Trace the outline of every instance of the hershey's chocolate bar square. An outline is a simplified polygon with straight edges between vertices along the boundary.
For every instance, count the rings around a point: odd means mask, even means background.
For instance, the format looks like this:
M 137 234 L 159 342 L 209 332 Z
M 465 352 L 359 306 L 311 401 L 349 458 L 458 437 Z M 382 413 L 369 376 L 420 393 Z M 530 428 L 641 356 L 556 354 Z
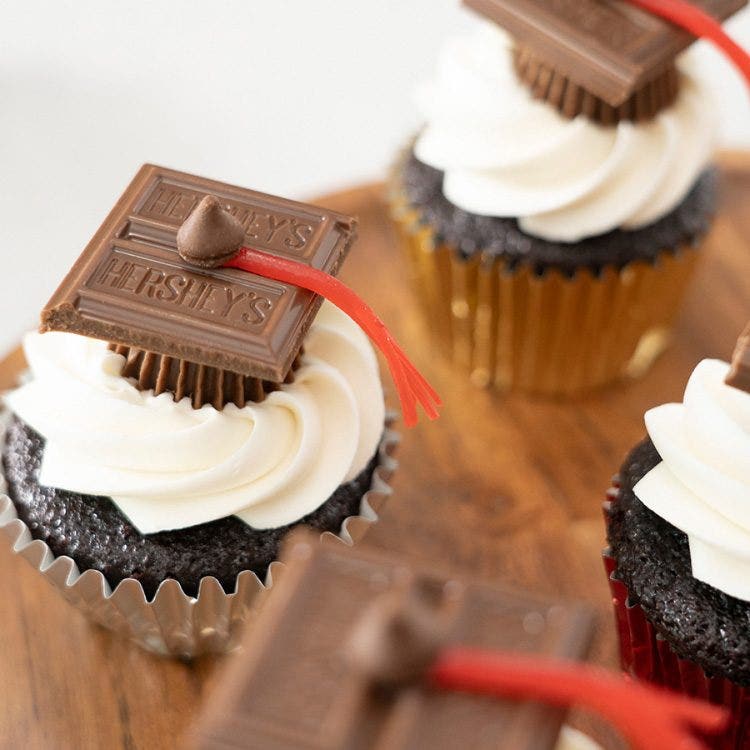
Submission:
M 152 165 L 144 164 L 42 312 L 41 330 L 69 331 L 256 378 L 282 382 L 322 301 L 318 296 L 306 290 L 236 270 L 194 268 L 178 257 L 175 233 L 204 195 L 213 194 L 245 227 L 245 245 L 288 258 L 335 275 L 356 236 L 355 219 L 324 209 Z
M 564 716 L 561 710 L 532 703 L 502 702 L 495 699 L 409 687 L 382 701 L 368 699 L 367 685 L 345 657 L 345 647 L 362 616 L 377 597 L 412 586 L 438 599 L 449 596 L 451 611 L 447 640 L 452 645 L 543 654 L 564 659 L 583 659 L 590 643 L 592 619 L 586 608 L 466 580 L 408 564 L 390 555 L 337 544 L 321 545 L 313 535 L 296 533 L 287 542 L 282 559 L 288 564 L 257 621 L 250 626 L 243 655 L 238 655 L 221 681 L 193 738 L 199 750 L 217 750 L 230 747 L 262 750 L 366 750 L 452 750 L 463 747 L 479 750 L 542 750 L 554 748 Z
M 622 0 L 464 0 L 465 4 L 503 27 L 521 43 L 531 48 L 550 65 L 577 84 L 614 107 L 620 106 L 641 86 L 659 74 L 677 54 L 693 42 L 694 38 L 676 26 Z M 692 0 L 694 4 L 722 21 L 747 4 L 747 0 Z

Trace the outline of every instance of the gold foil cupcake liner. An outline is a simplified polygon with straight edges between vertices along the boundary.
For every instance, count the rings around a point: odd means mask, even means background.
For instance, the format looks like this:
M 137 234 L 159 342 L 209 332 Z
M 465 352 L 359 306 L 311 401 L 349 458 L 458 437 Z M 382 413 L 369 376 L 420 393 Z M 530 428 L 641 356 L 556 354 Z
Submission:
M 147 650 L 166 656 L 192 658 L 209 653 L 224 653 L 238 646 L 246 623 L 257 613 L 274 581 L 283 574 L 284 564 L 272 562 L 264 581 L 251 571 L 239 572 L 233 592 L 227 594 L 216 578 L 206 577 L 201 580 L 197 597 L 188 596 L 176 580 L 168 579 L 160 585 L 153 599 L 149 601 L 140 583 L 132 578 L 124 579 L 113 590 L 101 572 L 91 569 L 81 572 L 73 559 L 67 556 L 56 557 L 45 542 L 34 539 L 27 525 L 18 518 L 14 504 L 6 493 L 6 479 L 0 475 L 0 534 L 16 554 L 23 558 L 60 592 L 66 600 L 95 622 L 133 641 Z M 398 434 L 387 427 L 378 449 L 379 464 L 374 473 L 370 490 L 362 496 L 359 514 L 345 519 L 338 535 L 326 531 L 321 537 L 352 545 L 363 536 L 392 492 L 389 481 L 398 464 L 392 455 L 399 440 Z M 4 433 L 7 414 L 1 427 Z
M 513 59 L 515 71 L 520 81 L 526 85 L 534 98 L 545 101 L 560 112 L 563 116 L 572 119 L 581 115 L 606 126 L 613 125 L 623 120 L 640 122 L 652 119 L 662 110 L 673 104 L 679 92 L 680 76 L 674 61 L 650 80 L 646 82 L 621 104 L 615 107 L 586 90 L 558 71 L 528 47 L 519 46 L 514 50 Z
M 598 275 L 583 267 L 570 277 L 553 268 L 540 274 L 522 262 L 513 267 L 504 260 L 479 251 L 469 259 L 438 239 L 436 232 L 409 202 L 395 179 L 389 196 L 391 214 L 407 258 L 413 284 L 441 349 L 479 385 L 518 389 L 533 393 L 568 396 L 591 390 L 624 376 L 641 376 L 668 344 L 672 325 L 699 254 L 692 245 L 665 250 L 653 262 L 635 261 L 621 268 L 605 267 Z

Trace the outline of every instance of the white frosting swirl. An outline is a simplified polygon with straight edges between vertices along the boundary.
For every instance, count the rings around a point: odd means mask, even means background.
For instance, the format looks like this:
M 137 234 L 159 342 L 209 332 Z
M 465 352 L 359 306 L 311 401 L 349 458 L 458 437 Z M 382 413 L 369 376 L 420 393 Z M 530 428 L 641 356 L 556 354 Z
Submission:
M 686 534 L 689 540 L 693 576 L 731 596 L 750 602 L 750 394 L 724 384 L 730 365 L 717 360 L 704 360 L 695 369 L 689 380 L 682 404 L 668 404 L 650 410 L 645 416 L 648 432 L 663 461 L 647 474 L 633 489 L 644 505 Z
M 445 172 L 443 192 L 453 204 L 474 214 L 517 218 L 524 232 L 552 241 L 574 242 L 615 229 L 635 229 L 652 223 L 670 212 L 684 199 L 711 156 L 717 126 L 707 87 L 686 70 L 686 60 L 681 58 L 682 80 L 678 101 L 647 124 L 624 122 L 605 128 L 581 116 L 571 120 L 563 117 L 549 105 L 534 99 L 513 71 L 511 39 L 496 25 L 484 22 L 473 36 L 451 40 L 441 54 L 436 80 L 421 92 L 420 101 L 427 124 L 415 145 L 417 159 Z
M 376 452 L 384 425 L 384 402 L 377 361 L 368 339 L 356 324 L 330 303 L 324 303 L 305 340 L 305 352 L 294 382 L 269 395 L 263 402 L 241 408 L 229 404 L 221 412 L 208 405 L 195 411 L 187 398 L 176 404 L 170 395 L 139 391 L 120 375 L 125 359 L 107 350 L 106 343 L 67 333 L 28 334 L 23 345 L 33 376 L 30 382 L 6 396 L 7 406 L 47 440 L 39 480 L 42 485 L 88 494 L 109 496 L 142 533 L 189 527 L 234 514 L 254 528 L 273 528 L 297 521 L 320 506 L 342 484 L 358 476 Z

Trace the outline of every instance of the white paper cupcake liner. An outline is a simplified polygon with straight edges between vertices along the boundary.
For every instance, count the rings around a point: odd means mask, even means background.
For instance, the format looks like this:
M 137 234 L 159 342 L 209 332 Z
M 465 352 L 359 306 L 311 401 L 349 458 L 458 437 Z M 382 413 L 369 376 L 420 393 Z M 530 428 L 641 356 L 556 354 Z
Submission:
M 243 571 L 237 576 L 234 593 L 227 594 L 215 577 L 206 577 L 201 580 L 197 597 L 188 596 L 177 581 L 169 579 L 161 583 L 153 599 L 149 601 L 140 582 L 132 578 L 124 579 L 113 590 L 101 572 L 90 569 L 82 572 L 70 556 L 56 557 L 44 541 L 34 540 L 27 525 L 17 517 L 15 506 L 6 493 L 7 485 L 0 466 L 0 537 L 10 545 L 13 551 L 35 567 L 66 599 L 95 622 L 128 638 L 147 650 L 166 656 L 193 658 L 203 654 L 228 652 L 238 645 L 246 622 L 257 612 L 274 580 L 282 573 L 284 566 L 279 561 L 271 563 L 264 582 L 252 571 Z M 388 481 L 398 465 L 392 454 L 399 441 L 399 435 L 388 427 L 394 419 L 390 414 L 378 452 L 379 464 L 374 473 L 370 490 L 362 496 L 359 514 L 345 519 L 338 535 L 327 532 L 321 535 L 349 544 L 356 542 L 378 518 L 378 512 L 392 491 Z M 0 428 L 0 444 L 4 445 L 5 418 Z

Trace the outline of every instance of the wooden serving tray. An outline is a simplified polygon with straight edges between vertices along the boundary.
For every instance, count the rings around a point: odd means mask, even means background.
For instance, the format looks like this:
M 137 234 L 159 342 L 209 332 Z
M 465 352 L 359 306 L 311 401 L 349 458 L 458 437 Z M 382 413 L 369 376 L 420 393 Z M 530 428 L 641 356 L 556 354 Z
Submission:
M 604 536 L 601 505 L 610 481 L 628 450 L 644 435 L 643 412 L 653 405 L 680 399 L 687 379 L 695 364 L 704 357 L 729 358 L 736 337 L 750 315 L 750 154 L 736 153 L 720 156 L 723 178 L 721 210 L 677 327 L 674 343 L 642 380 L 620 384 L 584 398 L 562 403 L 478 390 L 435 349 L 412 294 L 386 218 L 381 185 L 369 185 L 316 200 L 328 208 L 360 216 L 360 239 L 344 270 L 343 279 L 362 294 L 381 315 L 446 402 L 437 423 L 423 422 L 403 435 L 399 470 L 394 479 L 395 495 L 363 544 L 395 549 L 418 560 L 442 560 L 483 577 L 499 579 L 542 592 L 566 595 L 591 602 L 600 613 L 600 631 L 591 660 L 616 668 L 616 644 L 606 580 L 601 559 Z M 223 659 L 205 658 L 191 665 L 154 657 L 94 626 L 69 606 L 25 563 L 0 550 L 0 702 L 0 745 L 6 748 L 180 748 L 182 737 Z M 18 350 L 0 363 L 0 389 L 12 387 L 24 363 Z M 610 748 L 618 743 L 596 725 L 593 732 Z

